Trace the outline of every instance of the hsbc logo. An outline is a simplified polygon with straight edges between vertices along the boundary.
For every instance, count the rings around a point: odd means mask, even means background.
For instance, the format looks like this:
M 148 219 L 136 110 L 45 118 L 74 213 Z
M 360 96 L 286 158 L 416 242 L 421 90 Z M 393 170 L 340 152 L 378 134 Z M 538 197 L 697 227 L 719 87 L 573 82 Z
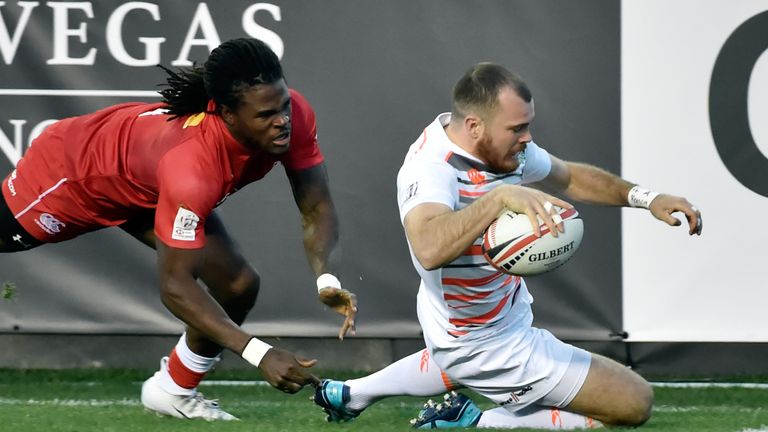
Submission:
M 180 206 L 175 219 L 172 231 L 172 238 L 176 240 L 187 241 L 194 241 L 196 237 L 195 232 L 200 218 L 193 212 Z

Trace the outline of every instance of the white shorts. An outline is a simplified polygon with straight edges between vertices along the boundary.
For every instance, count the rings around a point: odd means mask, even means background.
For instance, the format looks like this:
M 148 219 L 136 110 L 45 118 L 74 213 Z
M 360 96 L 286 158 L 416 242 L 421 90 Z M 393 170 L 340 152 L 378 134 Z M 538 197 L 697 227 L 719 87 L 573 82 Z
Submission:
M 450 347 L 437 348 L 431 347 L 433 361 L 441 367 L 452 380 L 486 397 L 512 412 L 534 405 L 564 408 L 573 400 L 585 381 L 591 362 L 591 353 L 561 341 L 546 330 L 530 327 L 524 330 L 511 333 L 500 332 L 490 337 L 475 341 L 470 340 Z

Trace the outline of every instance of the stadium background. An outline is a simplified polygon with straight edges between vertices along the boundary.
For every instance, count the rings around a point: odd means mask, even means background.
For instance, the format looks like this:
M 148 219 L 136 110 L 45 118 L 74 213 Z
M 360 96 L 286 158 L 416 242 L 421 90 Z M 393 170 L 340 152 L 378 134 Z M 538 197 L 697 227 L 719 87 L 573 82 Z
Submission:
M 332 338 L 341 322 L 319 304 L 301 246 L 298 214 L 281 168 L 228 199 L 219 210 L 247 256 L 262 272 L 263 288 L 245 328 L 280 345 L 320 359 L 321 365 L 363 369 L 378 368 L 422 346 L 415 316 L 415 295 L 418 283 L 398 220 L 394 180 L 406 149 L 437 114 L 450 108 L 450 88 L 465 70 L 477 61 L 493 61 L 510 67 L 526 79 L 536 98 L 535 141 L 557 156 L 598 165 L 651 188 L 685 196 L 702 209 L 707 224 L 702 238 L 689 238 L 682 228 L 670 229 L 638 210 L 578 206 L 585 220 L 585 239 L 578 254 L 559 271 L 527 280 L 535 299 L 536 324 L 577 345 L 606 354 L 645 371 L 664 374 L 763 373 L 768 340 L 766 282 L 760 271 L 767 237 L 760 221 L 768 206 L 768 55 L 768 5 L 763 1 L 668 2 L 456 0 L 211 2 L 167 1 L 0 2 L 0 151 L 0 171 L 7 174 L 31 141 L 50 121 L 130 100 L 157 100 L 153 93 L 165 75 L 154 64 L 182 66 L 203 60 L 220 41 L 241 36 L 261 37 L 281 56 L 289 84 L 304 93 L 317 111 L 320 146 L 325 153 L 342 228 L 343 284 L 357 293 L 360 304 L 358 336 L 341 342 Z M 146 366 L 165 354 L 183 327 L 160 304 L 155 281 L 154 253 L 114 228 L 29 252 L 2 256 L 0 278 L 17 284 L 16 298 L 0 305 L 0 367 Z M 246 367 L 234 357 L 223 366 Z

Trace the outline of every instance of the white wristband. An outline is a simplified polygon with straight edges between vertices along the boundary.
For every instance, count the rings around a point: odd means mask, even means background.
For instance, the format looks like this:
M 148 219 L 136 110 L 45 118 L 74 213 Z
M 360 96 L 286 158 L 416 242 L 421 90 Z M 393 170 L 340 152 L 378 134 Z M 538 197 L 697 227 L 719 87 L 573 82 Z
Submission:
M 656 192 L 648 190 L 639 186 L 635 186 L 631 188 L 628 194 L 628 201 L 630 206 L 633 207 L 649 208 L 652 201 L 660 194 Z
M 250 340 L 243 351 L 241 357 L 253 365 L 258 367 L 268 350 L 272 348 L 272 346 L 254 337 L 250 339 Z
M 317 278 L 317 288 L 319 293 L 323 288 L 330 287 L 338 289 L 341 289 L 341 283 L 337 277 L 329 273 L 325 273 Z

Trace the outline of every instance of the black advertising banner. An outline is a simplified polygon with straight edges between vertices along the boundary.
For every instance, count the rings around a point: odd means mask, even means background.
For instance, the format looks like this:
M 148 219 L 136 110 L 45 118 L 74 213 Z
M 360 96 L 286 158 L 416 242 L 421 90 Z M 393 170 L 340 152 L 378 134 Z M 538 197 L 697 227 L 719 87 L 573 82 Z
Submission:
M 265 3 L 242 1 L 200 2 L 166 0 L 151 2 L 93 1 L 68 2 L 0 1 L 0 171 L 6 176 L 37 134 L 56 120 L 120 102 L 157 100 L 157 86 L 165 77 L 156 64 L 179 68 L 204 61 L 210 50 L 226 39 L 249 36 L 265 40 L 282 59 L 289 85 L 301 91 L 317 111 L 319 142 L 325 155 L 342 230 L 343 286 L 357 293 L 360 305 L 359 335 L 374 337 L 418 337 L 414 303 L 419 279 L 413 270 L 397 212 L 395 177 L 409 145 L 439 113 L 450 110 L 451 88 L 464 71 L 479 61 L 492 61 L 506 66 L 523 76 L 534 93 L 536 114 L 532 132 L 537 143 L 562 159 L 588 162 L 618 173 L 620 166 L 620 14 L 618 1 L 401 1 L 280 1 Z M 14 281 L 17 293 L 13 301 L 0 302 L 0 332 L 162 334 L 179 333 L 182 325 L 159 303 L 154 252 L 113 227 L 28 252 L 4 255 L 0 261 L 0 281 Z M 246 256 L 261 271 L 263 288 L 245 326 L 254 335 L 291 336 L 333 336 L 341 321 L 317 301 L 315 283 L 303 253 L 299 215 L 282 168 L 233 195 L 218 210 Z M 536 323 L 569 340 L 606 340 L 621 329 L 621 227 L 619 210 L 579 206 L 585 222 L 585 237 L 577 256 L 556 272 L 527 280 L 535 305 Z

